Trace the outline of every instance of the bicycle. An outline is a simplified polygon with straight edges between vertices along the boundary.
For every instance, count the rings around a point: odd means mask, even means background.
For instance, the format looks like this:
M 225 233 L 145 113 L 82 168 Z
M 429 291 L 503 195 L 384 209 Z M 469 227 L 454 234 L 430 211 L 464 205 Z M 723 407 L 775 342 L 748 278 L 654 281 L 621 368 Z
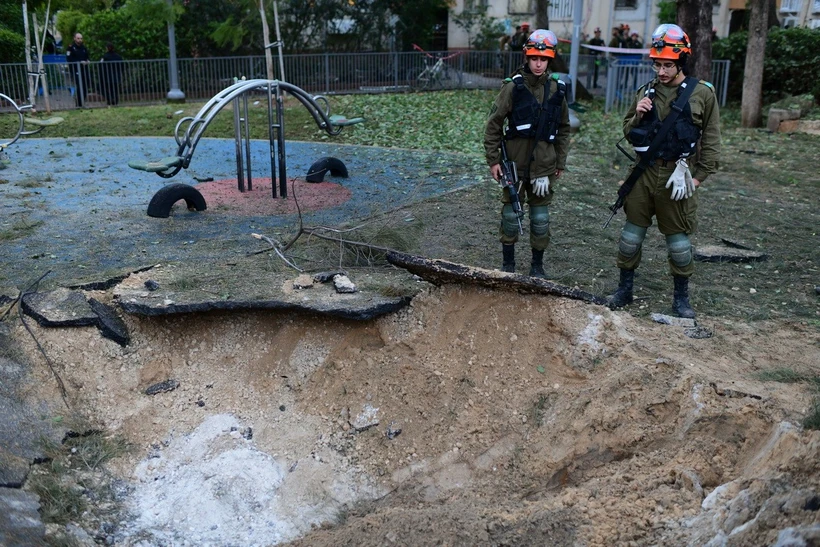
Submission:
M 424 54 L 424 67 L 411 67 L 407 73 L 407 83 L 411 89 L 431 89 L 435 88 L 444 89 L 460 88 L 462 85 L 462 73 L 456 69 L 446 64 L 445 61 L 456 57 L 462 53 L 457 52 L 448 56 L 433 55 L 425 51 L 417 45 L 413 44 L 414 49 Z M 431 62 L 435 58 L 435 63 Z

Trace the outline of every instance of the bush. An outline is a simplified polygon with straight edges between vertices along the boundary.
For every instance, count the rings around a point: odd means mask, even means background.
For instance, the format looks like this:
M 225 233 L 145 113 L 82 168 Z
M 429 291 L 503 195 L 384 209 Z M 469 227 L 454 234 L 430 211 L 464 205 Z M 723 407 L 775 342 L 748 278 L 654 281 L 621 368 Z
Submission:
M 106 10 L 87 15 L 74 11 L 59 11 L 57 25 L 64 37 L 64 49 L 72 42 L 75 31 L 83 34 L 85 44 L 89 51 L 90 60 L 99 60 L 106 51 L 106 43 L 110 41 L 125 59 L 163 59 L 168 57 L 168 39 L 166 22 L 160 19 L 148 20 L 144 17 L 137 17 L 127 5 L 119 10 Z
M 7 29 L 0 28 L 0 63 L 13 63 L 25 61 L 25 40 L 23 36 Z
M 770 102 L 788 95 L 798 95 L 813 92 L 814 80 L 805 75 L 820 73 L 820 57 L 816 53 L 820 48 L 820 31 L 803 28 L 780 29 L 775 28 L 770 30 L 767 39 L 763 84 L 764 101 Z M 741 100 L 748 33 L 741 31 L 713 43 L 712 59 L 727 59 L 731 61 L 729 79 L 731 83 L 728 90 L 728 99 L 733 100 Z

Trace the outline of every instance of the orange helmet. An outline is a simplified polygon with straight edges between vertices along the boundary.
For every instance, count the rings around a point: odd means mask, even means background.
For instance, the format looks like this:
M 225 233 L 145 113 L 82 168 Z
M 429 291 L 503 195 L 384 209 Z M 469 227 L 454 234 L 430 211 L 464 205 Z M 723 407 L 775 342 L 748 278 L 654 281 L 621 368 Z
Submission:
M 691 44 L 688 36 L 677 24 L 662 24 L 652 33 L 652 42 L 649 57 L 653 59 L 663 59 L 684 62 L 691 53 Z
M 536 29 L 529 37 L 523 47 L 524 54 L 527 56 L 535 56 L 540 57 L 555 58 L 556 54 L 556 47 L 559 41 L 553 31 L 542 29 Z

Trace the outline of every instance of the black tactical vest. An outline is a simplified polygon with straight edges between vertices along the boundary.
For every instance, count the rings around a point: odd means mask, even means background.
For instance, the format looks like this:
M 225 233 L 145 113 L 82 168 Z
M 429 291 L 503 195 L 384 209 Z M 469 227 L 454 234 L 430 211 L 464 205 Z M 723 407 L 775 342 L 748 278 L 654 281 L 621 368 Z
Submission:
M 676 160 L 680 158 L 689 156 L 695 152 L 697 142 L 701 135 L 701 130 L 694 124 L 691 109 L 687 100 L 674 124 L 667 133 L 660 147 L 651 159 L 660 158 L 668 160 Z M 627 138 L 639 154 L 646 151 L 663 123 L 663 120 L 658 119 L 656 109 L 654 108 L 643 116 L 639 124 L 628 133 Z M 673 108 L 678 103 L 677 99 L 673 104 Z M 679 96 L 683 88 L 678 88 Z M 691 85 L 697 85 L 696 79 Z M 651 91 L 648 87 L 645 95 Z
M 549 90 L 549 78 L 545 84 L 544 100 L 540 105 L 535 97 L 526 86 L 522 75 L 518 74 L 511 78 L 515 86 L 512 92 L 512 110 L 510 114 L 506 139 L 520 138 L 535 138 L 553 143 L 557 135 L 562 113 L 562 105 L 566 92 L 566 85 L 559 79 L 555 79 L 558 85 L 555 93 L 548 100 Z

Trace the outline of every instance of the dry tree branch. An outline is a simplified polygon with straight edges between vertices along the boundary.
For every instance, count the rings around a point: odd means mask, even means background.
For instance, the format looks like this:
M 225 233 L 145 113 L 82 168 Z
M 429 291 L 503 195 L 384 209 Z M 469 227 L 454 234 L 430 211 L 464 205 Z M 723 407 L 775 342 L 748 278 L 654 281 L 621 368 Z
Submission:
M 46 363 L 56 380 L 59 388 L 62 399 L 67 408 L 70 408 L 67 398 L 67 392 L 64 383 L 54 367 L 54 364 L 47 354 L 32 330 L 26 321 L 22 309 L 22 305 L 18 305 L 18 316 L 21 322 L 34 341 L 38 349 L 45 359 Z M 29 294 L 36 294 L 40 282 L 51 272 L 49 270 L 18 295 L 18 302 L 21 303 L 24 297 Z

